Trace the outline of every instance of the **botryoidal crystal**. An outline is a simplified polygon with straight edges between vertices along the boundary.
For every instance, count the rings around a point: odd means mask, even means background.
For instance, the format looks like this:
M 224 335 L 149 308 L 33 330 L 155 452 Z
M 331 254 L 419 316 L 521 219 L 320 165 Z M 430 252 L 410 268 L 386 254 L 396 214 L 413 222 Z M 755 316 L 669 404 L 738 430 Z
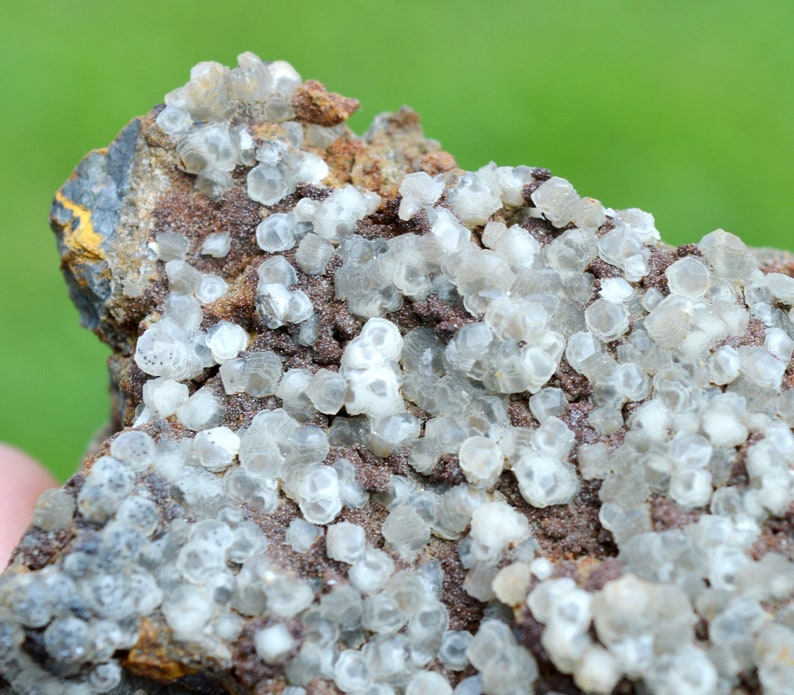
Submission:
M 19 695 L 189 693 L 444 695 L 559 693 L 789 693 L 794 677 L 794 483 L 793 266 L 784 254 L 756 253 L 722 229 L 677 249 L 663 244 L 648 212 L 608 209 L 543 168 L 486 166 L 468 173 L 422 133 L 413 111 L 380 115 L 361 138 L 344 125 L 358 104 L 299 76 L 289 64 L 242 54 L 235 69 L 204 62 L 151 113 L 131 122 L 107 149 L 89 153 L 57 195 L 51 213 L 69 289 L 84 323 L 112 347 L 113 433 L 62 488 L 41 495 L 32 524 L 0 580 L 0 692 Z

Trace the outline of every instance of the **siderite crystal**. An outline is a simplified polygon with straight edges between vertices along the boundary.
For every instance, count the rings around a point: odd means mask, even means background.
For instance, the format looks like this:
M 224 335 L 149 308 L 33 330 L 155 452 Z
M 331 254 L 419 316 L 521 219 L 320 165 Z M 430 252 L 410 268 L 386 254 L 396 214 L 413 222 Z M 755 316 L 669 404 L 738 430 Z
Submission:
M 343 124 L 358 104 L 301 78 L 290 65 L 242 54 L 235 69 L 204 62 L 149 115 L 133 120 L 108 149 L 89 153 L 57 195 L 51 214 L 69 287 L 84 323 L 112 347 L 113 433 L 62 488 L 42 495 L 31 526 L 0 581 L 0 693 L 22 695 L 115 693 L 402 694 L 638 693 L 707 695 L 792 692 L 794 641 L 794 375 L 794 266 L 784 254 L 756 254 L 722 229 L 677 250 L 661 243 L 651 214 L 603 207 L 545 169 L 487 166 L 469 173 L 424 136 L 412 111 L 379 116 L 361 138 Z

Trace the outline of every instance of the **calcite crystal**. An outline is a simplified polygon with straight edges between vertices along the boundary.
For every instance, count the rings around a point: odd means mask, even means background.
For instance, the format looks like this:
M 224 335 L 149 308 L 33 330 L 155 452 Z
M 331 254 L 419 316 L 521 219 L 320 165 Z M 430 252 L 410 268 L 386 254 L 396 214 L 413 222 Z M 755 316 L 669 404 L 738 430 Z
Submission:
M 57 195 L 51 214 L 70 291 L 85 324 L 112 347 L 113 433 L 60 490 L 48 490 L 0 583 L 0 692 L 20 695 L 122 693 L 509 695 L 524 693 L 788 693 L 794 680 L 794 479 L 794 396 L 792 370 L 794 281 L 785 255 L 761 262 L 738 238 L 720 229 L 677 249 L 662 244 L 650 213 L 606 208 L 543 168 L 487 166 L 469 173 L 423 134 L 413 111 L 378 116 L 369 131 L 357 138 L 343 123 L 359 104 L 300 77 L 290 65 L 243 54 L 236 69 L 204 62 L 149 115 L 133 120 L 108 149 L 89 153 Z

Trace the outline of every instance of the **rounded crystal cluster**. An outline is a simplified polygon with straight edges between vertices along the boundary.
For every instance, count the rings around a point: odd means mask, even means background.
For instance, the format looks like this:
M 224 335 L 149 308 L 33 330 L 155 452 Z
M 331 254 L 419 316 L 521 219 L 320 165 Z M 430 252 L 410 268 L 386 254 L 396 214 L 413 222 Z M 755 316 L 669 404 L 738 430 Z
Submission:
M 609 210 L 543 169 L 489 165 L 471 173 L 429 165 L 412 151 L 394 184 L 395 151 L 381 116 L 365 138 L 303 118 L 297 93 L 311 89 L 288 64 L 242 54 L 235 69 L 202 62 L 148 126 L 176 177 L 193 177 L 202 210 L 242 200 L 257 214 L 245 232 L 213 229 L 196 238 L 175 229 L 157 229 L 147 242 L 162 270 L 160 300 L 143 322 L 121 386 L 134 401 L 125 425 L 72 485 L 43 494 L 34 513 L 35 534 L 64 547 L 36 568 L 23 569 L 29 542 L 0 582 L 0 674 L 14 693 L 134 693 L 123 659 L 140 674 L 153 638 L 174 663 L 191 651 L 229 692 L 314 693 L 320 685 L 344 693 L 510 695 L 555 689 L 605 694 L 630 681 L 640 692 L 724 695 L 755 679 L 764 693 L 787 693 L 794 679 L 794 567 L 789 525 L 794 497 L 794 406 L 790 365 L 794 341 L 794 280 L 780 267 L 765 274 L 740 240 L 720 229 L 677 251 L 661 244 L 652 216 L 639 210 Z M 363 160 L 367 146 L 381 153 L 376 165 Z

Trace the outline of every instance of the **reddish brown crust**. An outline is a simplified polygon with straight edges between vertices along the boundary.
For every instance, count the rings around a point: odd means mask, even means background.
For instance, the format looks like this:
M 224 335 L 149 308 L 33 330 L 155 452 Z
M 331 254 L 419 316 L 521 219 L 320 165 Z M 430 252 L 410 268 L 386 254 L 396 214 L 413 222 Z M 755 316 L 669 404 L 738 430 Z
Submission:
M 295 109 L 297 118 L 306 122 L 328 127 L 338 125 L 348 119 L 360 106 L 358 100 L 345 97 L 336 93 L 329 93 L 323 84 L 315 80 L 307 80 L 304 84 L 297 88 L 293 96 L 293 105 Z

